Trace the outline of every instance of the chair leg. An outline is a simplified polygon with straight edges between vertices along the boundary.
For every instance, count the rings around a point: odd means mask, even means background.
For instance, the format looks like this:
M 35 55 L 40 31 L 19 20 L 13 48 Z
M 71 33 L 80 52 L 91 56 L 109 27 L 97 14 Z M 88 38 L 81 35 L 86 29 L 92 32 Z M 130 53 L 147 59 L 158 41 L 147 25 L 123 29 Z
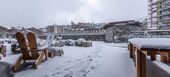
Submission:
M 47 61 L 48 53 L 47 49 L 43 49 L 42 51 L 43 51 L 45 55 L 45 58 Z
M 42 52 L 39 56 L 35 64 L 35 65 L 39 65 L 42 61 L 43 57 L 45 56 L 45 52 Z
M 59 56 L 62 56 L 62 51 L 60 51 L 59 54 Z
M 64 54 L 63 50 L 62 53 L 63 54 Z
M 19 68 L 23 59 L 22 60 L 22 56 L 19 56 L 19 57 L 16 62 L 12 67 L 14 73 L 18 68 Z
M 33 64 L 33 68 L 37 69 L 37 65 L 35 64 Z

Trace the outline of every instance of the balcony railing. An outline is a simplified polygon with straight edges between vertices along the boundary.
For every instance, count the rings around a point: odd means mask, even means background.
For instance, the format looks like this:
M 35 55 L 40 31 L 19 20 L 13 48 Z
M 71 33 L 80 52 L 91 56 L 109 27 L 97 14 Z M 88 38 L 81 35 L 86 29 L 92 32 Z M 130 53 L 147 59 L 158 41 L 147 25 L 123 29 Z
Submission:
M 167 12 L 161 12 L 163 13 L 159 16 L 163 16 L 170 15 L 170 11 L 165 11 Z
M 165 5 L 170 3 L 170 0 L 168 0 L 164 2 L 163 1 L 162 5 Z

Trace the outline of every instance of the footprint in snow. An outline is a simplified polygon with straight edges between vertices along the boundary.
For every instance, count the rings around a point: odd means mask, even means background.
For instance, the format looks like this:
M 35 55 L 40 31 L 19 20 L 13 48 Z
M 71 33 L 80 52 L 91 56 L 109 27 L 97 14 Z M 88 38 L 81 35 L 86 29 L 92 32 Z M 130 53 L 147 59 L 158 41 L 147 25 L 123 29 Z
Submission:
M 55 69 L 50 73 L 52 74 L 48 74 L 44 76 L 47 77 L 86 77 L 89 72 L 97 68 L 98 66 L 97 64 L 99 63 L 96 61 L 95 60 L 96 57 L 100 57 L 99 51 L 100 53 L 102 50 L 102 48 L 98 47 L 96 47 L 94 52 L 90 52 L 91 54 L 77 59 L 74 61 L 68 61 L 64 64 L 59 66 L 61 67 Z

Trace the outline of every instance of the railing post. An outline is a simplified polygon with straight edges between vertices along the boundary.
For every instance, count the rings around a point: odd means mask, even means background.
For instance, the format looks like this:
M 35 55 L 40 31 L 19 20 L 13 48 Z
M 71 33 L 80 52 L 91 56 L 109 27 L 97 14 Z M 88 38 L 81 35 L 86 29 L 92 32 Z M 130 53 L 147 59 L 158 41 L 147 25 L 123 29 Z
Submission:
M 136 59 L 136 67 L 137 73 L 137 77 L 146 77 L 146 56 L 141 50 L 137 49 L 136 56 L 137 54 Z
M 133 47 L 131 43 L 129 43 L 129 54 L 132 59 L 133 57 Z

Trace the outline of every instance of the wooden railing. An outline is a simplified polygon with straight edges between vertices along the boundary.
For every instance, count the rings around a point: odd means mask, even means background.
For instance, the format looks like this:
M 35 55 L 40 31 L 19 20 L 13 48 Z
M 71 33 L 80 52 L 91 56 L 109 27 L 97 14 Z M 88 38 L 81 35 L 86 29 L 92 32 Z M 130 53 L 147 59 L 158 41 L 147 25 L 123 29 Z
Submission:
M 155 61 L 156 60 L 156 56 L 157 54 L 161 55 L 161 62 L 165 63 L 169 63 L 170 61 L 170 49 L 165 49 L 153 47 L 154 48 L 148 47 L 140 47 L 136 44 L 132 42 L 129 42 L 128 46 L 129 54 L 130 58 L 134 59 L 136 66 L 136 77 L 147 77 L 149 73 L 147 70 L 148 69 L 147 65 L 147 61 L 148 57 L 146 56 L 149 56 L 151 61 Z M 159 72 L 156 74 L 163 72 L 163 71 Z M 156 77 L 160 77 L 162 76 L 158 76 Z M 170 75 L 166 76 L 167 77 Z

